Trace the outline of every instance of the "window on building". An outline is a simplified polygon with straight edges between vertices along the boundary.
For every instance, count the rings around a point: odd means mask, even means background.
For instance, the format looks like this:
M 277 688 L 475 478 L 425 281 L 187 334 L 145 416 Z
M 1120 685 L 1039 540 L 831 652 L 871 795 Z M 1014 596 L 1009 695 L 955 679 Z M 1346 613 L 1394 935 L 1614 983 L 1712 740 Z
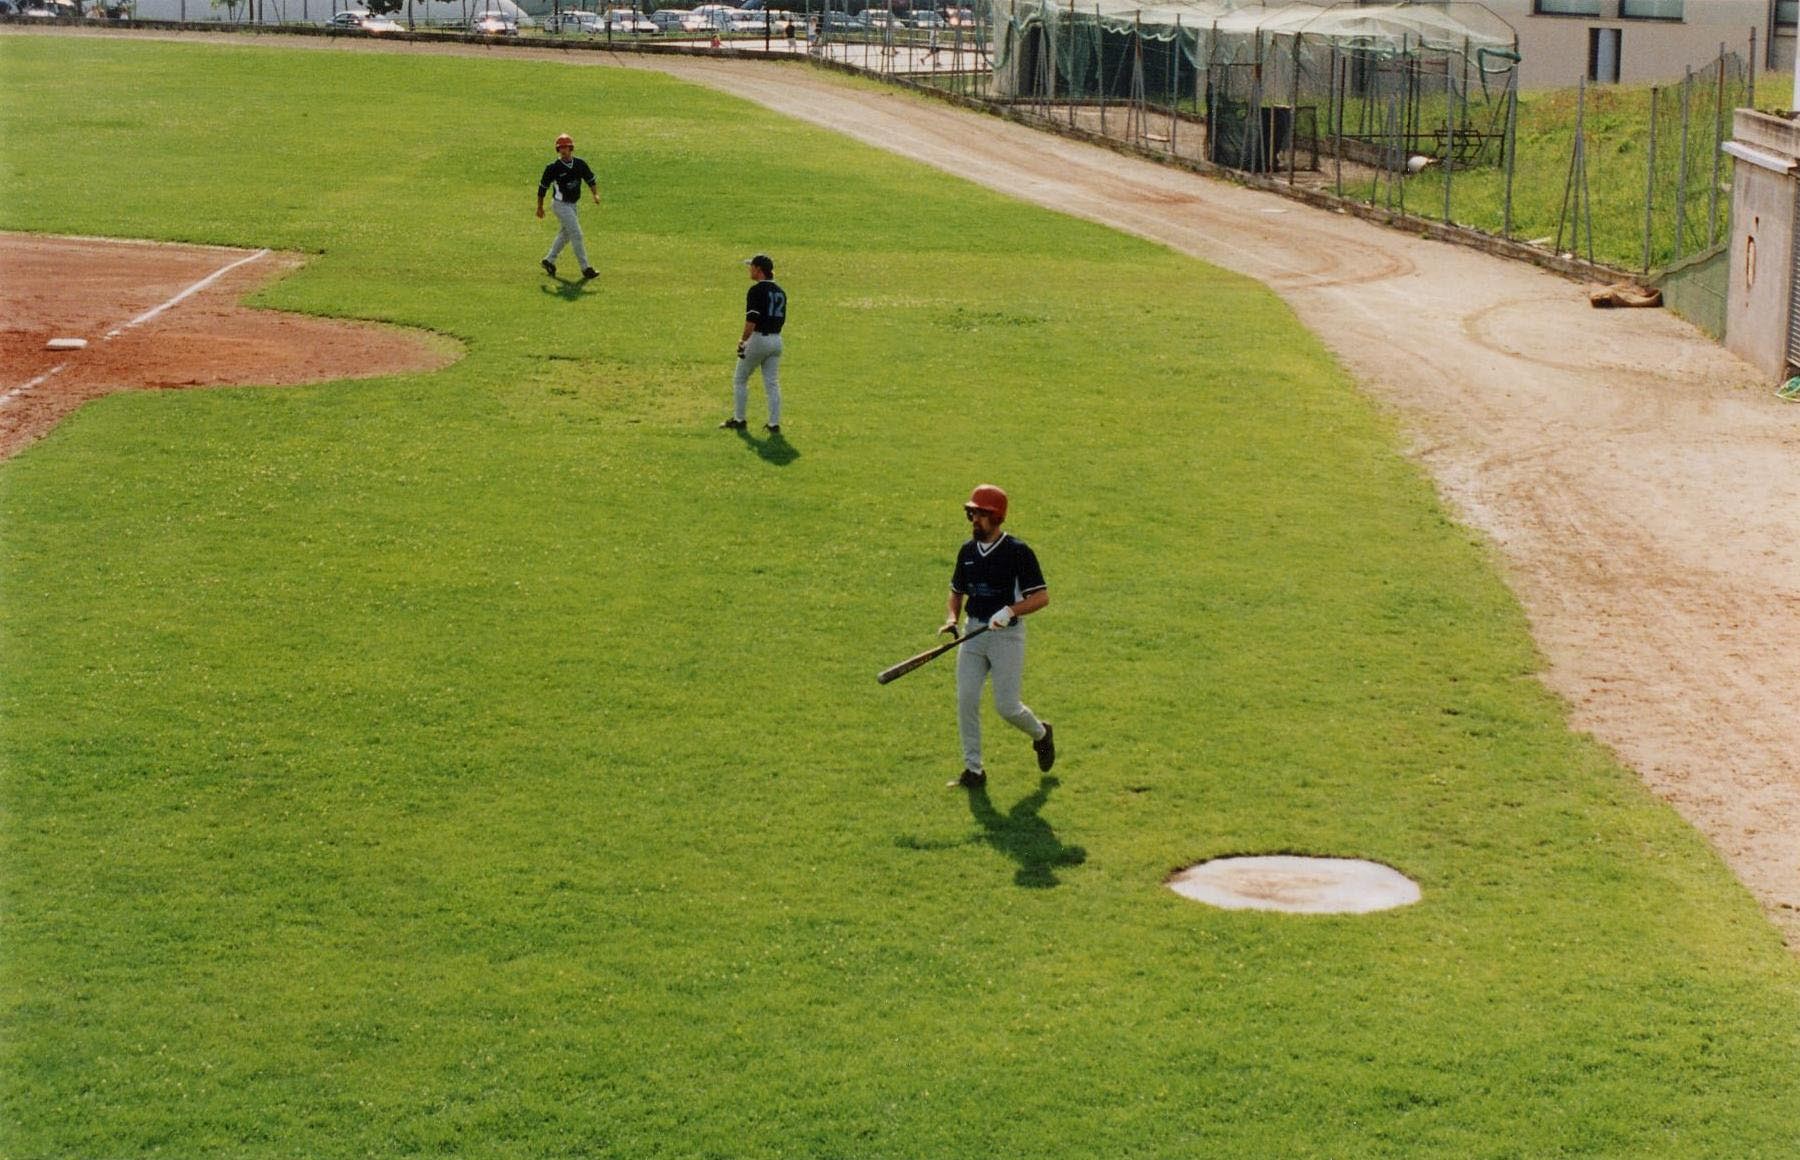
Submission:
M 1606 28 L 1590 28 L 1589 33 L 1589 58 L 1588 79 L 1598 83 L 1617 83 L 1620 78 L 1620 61 L 1622 49 L 1622 33 L 1620 29 Z
M 1600 16 L 1601 0 L 1534 0 L 1533 8 L 1534 14 L 1549 15 Z
M 1684 0 L 1620 0 L 1620 17 L 1628 19 L 1652 19 L 1677 21 L 1683 18 Z
M 1774 17 L 1776 25 L 1794 25 L 1800 22 L 1800 0 L 1776 0 Z

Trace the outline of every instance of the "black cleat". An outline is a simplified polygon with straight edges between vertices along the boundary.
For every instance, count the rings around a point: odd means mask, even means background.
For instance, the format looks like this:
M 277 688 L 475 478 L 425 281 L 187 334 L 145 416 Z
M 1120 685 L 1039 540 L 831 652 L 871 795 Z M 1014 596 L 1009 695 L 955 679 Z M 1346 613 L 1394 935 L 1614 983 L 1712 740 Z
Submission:
M 582 271 L 582 276 L 583 280 L 592 280 L 599 277 L 599 272 L 595 269 L 591 267 L 584 267 Z
M 540 264 L 546 274 L 552 277 L 556 277 L 556 268 L 553 262 L 547 258 L 540 261 Z
M 746 421 L 733 418 L 729 418 L 719 424 L 719 429 L 738 430 L 743 430 L 747 429 L 747 423 Z
M 763 429 L 772 435 L 779 434 L 781 429 L 779 424 L 765 424 Z
M 946 783 L 948 788 L 980 789 L 985 787 L 987 778 L 985 772 L 965 769 L 957 778 Z
M 1043 772 L 1048 772 L 1054 765 L 1056 754 L 1051 724 L 1044 721 L 1045 733 L 1041 739 L 1033 741 L 1032 746 L 1037 756 L 1038 768 Z

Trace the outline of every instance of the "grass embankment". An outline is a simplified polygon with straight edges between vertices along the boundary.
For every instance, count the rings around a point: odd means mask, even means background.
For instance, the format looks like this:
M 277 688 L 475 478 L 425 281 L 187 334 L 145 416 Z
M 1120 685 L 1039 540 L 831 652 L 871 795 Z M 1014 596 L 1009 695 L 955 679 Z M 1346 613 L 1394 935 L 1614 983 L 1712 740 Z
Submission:
M 1701 840 L 1563 718 L 1538 682 L 1525 626 L 1480 544 L 1447 519 L 1381 419 L 1265 290 L 1130 238 L 1020 205 L 854 144 L 647 73 L 516 62 L 0 37 L 0 224 L 21 229 L 286 247 L 319 255 L 261 304 L 424 325 L 462 338 L 469 357 L 439 375 L 304 387 L 111 396 L 0 469 L 0 917 L 0 1151 L 8 1155 L 1220 1156 L 1776 1156 L 1794 1151 L 1800 1087 L 1800 969 Z M 1055 594 L 1033 631 L 1026 698 L 1059 728 L 1060 783 L 1039 780 L 1025 740 L 990 719 L 990 792 L 972 799 L 940 787 L 959 767 L 946 664 L 879 688 L 873 672 L 931 641 L 970 484 L 1002 482 Z M 1161 888 L 1173 867 L 1243 850 L 1360 855 L 1396 865 L 1424 884 L 1421 905 L 1363 918 L 1215 912 Z M 750 251 L 771 251 L 792 300 L 785 445 L 719 432 Z M 585 216 L 603 280 L 557 290 L 535 271 L 549 228 L 530 217 L 535 176 L 565 128 L 604 176 L 606 208 Z
M 1731 160 L 1719 155 L 1718 144 L 1730 135 L 1730 110 L 1743 99 L 1742 85 L 1728 82 L 1722 117 L 1711 85 L 1698 85 L 1689 102 L 1686 172 L 1682 168 L 1681 86 L 1660 86 L 1655 94 L 1657 133 L 1652 181 L 1651 129 L 1653 98 L 1651 86 L 1594 86 L 1587 89 L 1580 122 L 1585 126 L 1583 159 L 1587 181 L 1580 183 L 1572 164 L 1579 96 L 1575 89 L 1528 92 L 1520 96 L 1513 183 L 1511 236 L 1548 245 L 1560 238 L 1561 249 L 1589 257 L 1601 263 L 1633 271 L 1661 268 L 1723 239 L 1729 227 Z M 1495 143 L 1480 165 L 1450 166 L 1450 220 L 1498 235 L 1506 226 L 1506 175 Z M 1403 191 L 1392 189 L 1388 180 L 1345 184 L 1346 197 L 1390 203 L 1403 196 L 1406 209 L 1429 218 L 1443 218 L 1445 170 L 1442 166 L 1402 179 Z M 1503 103 L 1474 118 L 1475 128 L 1496 134 L 1502 127 Z M 1442 123 L 1441 104 L 1425 123 Z

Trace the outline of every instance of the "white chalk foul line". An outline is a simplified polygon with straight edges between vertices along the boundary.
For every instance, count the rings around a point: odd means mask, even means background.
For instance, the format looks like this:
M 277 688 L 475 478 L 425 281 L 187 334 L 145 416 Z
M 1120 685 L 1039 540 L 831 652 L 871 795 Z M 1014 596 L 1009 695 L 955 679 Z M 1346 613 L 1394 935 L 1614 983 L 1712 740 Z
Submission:
M 270 251 L 265 248 L 229 263 L 182 290 L 176 295 L 105 334 L 101 341 L 109 340 L 156 317 L 196 293 L 204 289 L 237 268 L 266 256 Z M 70 363 L 66 362 L 57 365 L 33 379 L 0 395 L 0 406 L 5 406 L 68 367 Z
M 265 248 L 228 264 L 188 287 L 169 299 L 107 333 L 103 339 L 109 339 L 152 319 L 208 286 L 236 268 L 257 260 L 271 252 Z
M 57 365 L 33 379 L 0 395 L 0 406 L 8 405 L 17 397 L 27 392 L 66 368 L 70 364 L 65 362 Z

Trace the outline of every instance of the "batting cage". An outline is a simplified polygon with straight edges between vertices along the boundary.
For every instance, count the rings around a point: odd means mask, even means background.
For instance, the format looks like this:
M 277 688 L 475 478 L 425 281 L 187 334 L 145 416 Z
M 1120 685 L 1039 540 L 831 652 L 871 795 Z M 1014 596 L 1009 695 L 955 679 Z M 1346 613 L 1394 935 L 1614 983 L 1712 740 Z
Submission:
M 1353 181 L 1417 171 L 1423 163 L 1460 167 L 1499 165 L 1506 149 L 1517 82 L 1517 37 L 1512 27 L 1481 3 L 1463 2 L 1257 6 L 1242 0 L 1190 0 L 1145 6 L 1124 0 L 997 0 L 992 8 L 993 96 L 1036 109 L 1041 115 L 1240 170 L 1321 173 L 1327 162 L 1341 190 L 1346 165 Z

